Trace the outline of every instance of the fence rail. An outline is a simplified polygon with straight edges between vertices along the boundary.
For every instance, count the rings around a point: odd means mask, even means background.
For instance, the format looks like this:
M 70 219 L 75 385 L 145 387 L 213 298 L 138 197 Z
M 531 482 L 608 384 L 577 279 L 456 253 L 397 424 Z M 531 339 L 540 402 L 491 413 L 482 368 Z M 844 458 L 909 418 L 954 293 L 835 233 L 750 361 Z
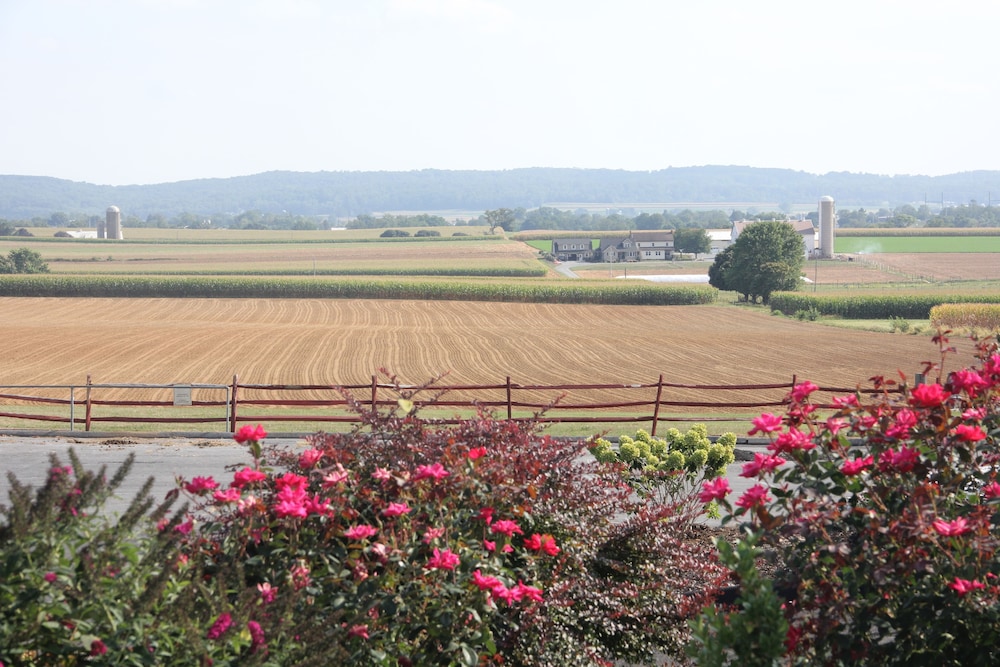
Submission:
M 788 394 L 797 382 L 795 375 L 786 383 L 754 384 L 694 384 L 665 382 L 662 373 L 654 383 L 520 385 L 508 376 L 503 383 L 480 385 L 402 385 L 372 376 L 370 383 L 347 385 L 306 385 L 241 383 L 235 374 L 231 384 L 113 384 L 92 382 L 90 375 L 84 385 L 0 385 L 0 427 L 16 422 L 66 425 L 66 430 L 92 431 L 95 425 L 138 424 L 210 425 L 230 433 L 247 423 L 360 423 L 357 406 L 375 410 L 391 408 L 403 397 L 423 412 L 443 415 L 434 422 L 455 423 L 463 419 L 454 412 L 482 409 L 502 418 L 550 423 L 646 423 L 654 436 L 660 423 L 734 421 L 732 410 L 779 409 L 788 404 Z M 856 387 L 821 386 L 816 394 L 839 395 L 860 390 Z M 876 393 L 876 389 L 862 389 L 862 393 Z

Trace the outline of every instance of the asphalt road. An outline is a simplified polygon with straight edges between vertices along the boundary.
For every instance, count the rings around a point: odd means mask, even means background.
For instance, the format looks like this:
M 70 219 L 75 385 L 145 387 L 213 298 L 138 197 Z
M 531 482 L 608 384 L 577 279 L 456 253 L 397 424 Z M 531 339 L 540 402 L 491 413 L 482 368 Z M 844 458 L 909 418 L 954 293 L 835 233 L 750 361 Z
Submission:
M 43 484 L 50 468 L 50 454 L 56 454 L 65 466 L 69 462 L 68 451 L 72 448 L 87 469 L 97 469 L 104 464 L 110 477 L 131 452 L 135 454 L 133 468 L 118 491 L 117 497 L 107 508 L 113 511 L 122 511 L 149 477 L 154 477 L 153 497 L 160 499 L 175 487 L 177 475 L 189 480 L 195 476 L 213 476 L 220 481 L 229 479 L 228 467 L 247 465 L 252 460 L 247 447 L 236 443 L 226 434 L 179 435 L 158 437 L 90 433 L 85 436 L 49 435 L 0 435 L 0 504 L 7 504 L 10 486 L 8 475 L 12 473 L 20 483 L 37 487 Z M 736 497 L 753 483 L 739 475 L 743 463 L 739 460 L 728 468 L 727 475 Z M 267 438 L 265 444 L 291 448 L 305 448 L 304 436 Z M 737 449 L 745 456 L 749 450 Z

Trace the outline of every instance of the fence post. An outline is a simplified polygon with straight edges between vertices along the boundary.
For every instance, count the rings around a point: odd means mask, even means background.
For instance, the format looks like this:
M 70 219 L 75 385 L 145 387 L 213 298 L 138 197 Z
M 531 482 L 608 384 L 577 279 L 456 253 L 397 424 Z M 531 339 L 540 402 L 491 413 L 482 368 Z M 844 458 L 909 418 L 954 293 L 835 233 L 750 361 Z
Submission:
M 238 374 L 233 375 L 231 390 L 231 401 L 230 408 L 229 427 L 234 433 L 237 429 L 238 407 Z
M 377 413 L 377 376 L 372 374 L 371 395 L 371 410 L 373 414 Z
M 512 390 L 511 377 L 507 375 L 506 380 L 506 386 L 507 408 L 507 417 L 508 421 L 512 420 Z
M 91 375 L 88 374 L 86 380 L 86 398 L 85 421 L 85 431 L 89 432 L 91 427 L 91 414 L 92 410 L 91 391 Z
M 663 388 L 663 374 L 661 373 L 658 380 L 656 397 L 655 401 L 652 426 L 650 435 L 654 437 L 656 436 L 657 426 Z

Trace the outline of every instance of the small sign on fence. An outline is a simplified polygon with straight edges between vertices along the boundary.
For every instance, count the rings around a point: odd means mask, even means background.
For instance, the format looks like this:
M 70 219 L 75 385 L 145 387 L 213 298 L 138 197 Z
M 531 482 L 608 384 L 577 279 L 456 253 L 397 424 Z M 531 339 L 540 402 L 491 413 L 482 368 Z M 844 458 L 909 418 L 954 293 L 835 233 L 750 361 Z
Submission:
M 174 395 L 173 402 L 174 406 L 192 406 L 192 387 L 189 385 L 174 385 L 173 390 Z

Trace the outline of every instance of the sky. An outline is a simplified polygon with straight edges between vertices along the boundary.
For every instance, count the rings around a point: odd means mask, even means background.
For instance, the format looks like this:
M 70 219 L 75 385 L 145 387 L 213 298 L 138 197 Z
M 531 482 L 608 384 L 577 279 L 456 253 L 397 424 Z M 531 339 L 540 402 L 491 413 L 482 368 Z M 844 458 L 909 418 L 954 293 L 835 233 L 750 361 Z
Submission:
M 145 184 L 240 176 L 276 170 L 315 171 L 503 170 L 530 167 L 600 168 L 639 171 L 702 165 L 740 165 L 806 171 L 937 175 L 1000 167 L 1000 73 L 995 43 L 1000 34 L 1000 3 L 990 0 L 841 0 L 835 3 L 767 0 L 0 0 L 0 174 L 37 175 L 108 185 Z

